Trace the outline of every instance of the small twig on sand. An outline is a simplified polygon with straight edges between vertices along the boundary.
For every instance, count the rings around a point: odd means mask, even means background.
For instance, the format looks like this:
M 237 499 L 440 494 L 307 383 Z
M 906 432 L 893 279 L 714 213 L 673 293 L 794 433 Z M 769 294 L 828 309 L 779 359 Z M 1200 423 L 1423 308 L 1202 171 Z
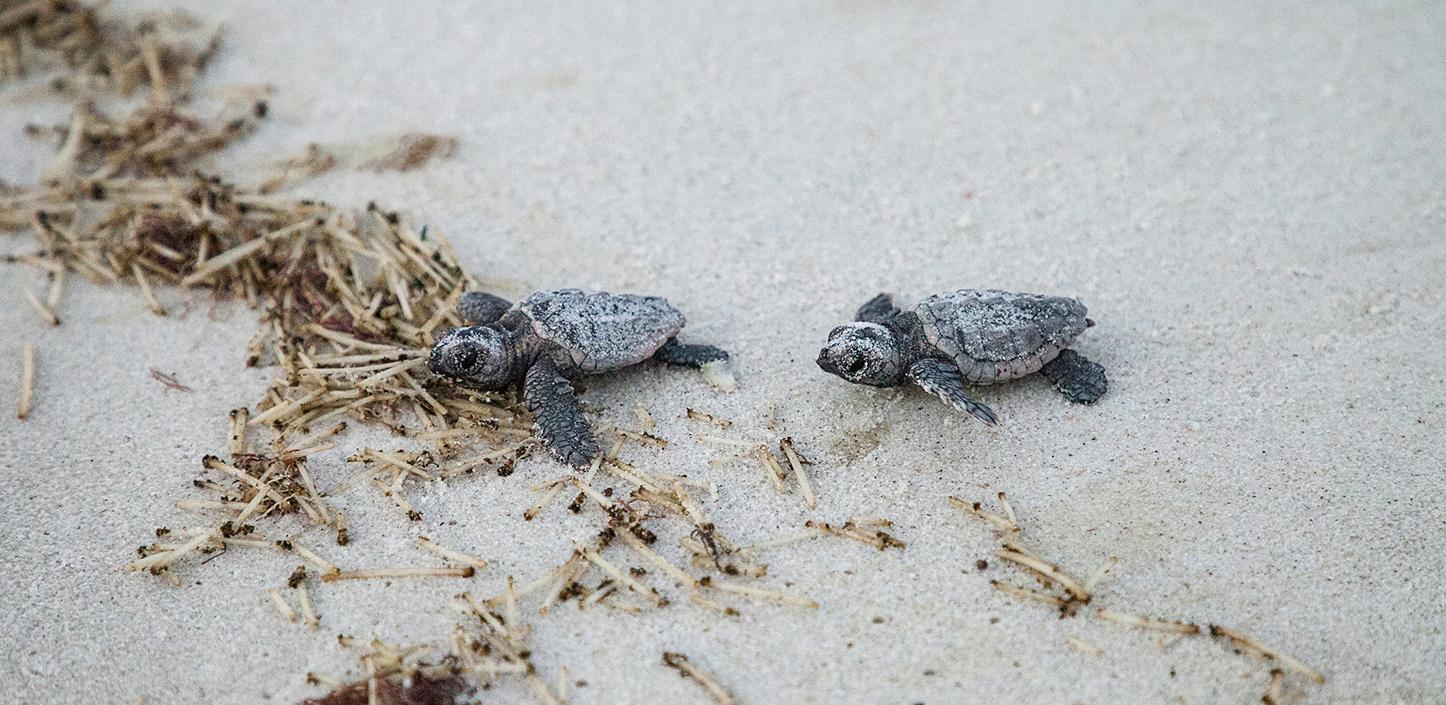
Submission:
M 689 419 L 699 421 L 710 424 L 721 429 L 728 429 L 732 427 L 733 423 L 729 420 L 722 419 L 718 417 L 689 407 L 686 411 L 686 417 Z
M 779 493 L 785 493 L 786 489 L 783 482 L 783 473 L 782 469 L 767 447 L 759 445 L 755 448 L 754 452 L 759 461 L 764 473 Z
M 25 288 L 24 295 L 26 300 L 32 308 L 34 308 L 44 321 L 52 327 L 60 325 L 60 320 L 57 316 L 52 308 L 47 306 L 41 302 L 29 288 Z
M 1227 640 L 1240 650 L 1251 652 L 1268 661 L 1278 661 L 1286 668 L 1302 674 L 1317 684 L 1324 684 L 1327 680 L 1323 674 L 1291 656 L 1267 646 L 1250 636 L 1226 627 L 1216 624 L 1210 624 L 1209 631 L 1212 636 Z
M 168 388 L 191 393 L 193 389 L 182 383 L 173 375 L 162 372 L 152 367 L 148 369 L 150 376 L 160 382 Z
M 691 663 L 686 655 L 674 652 L 664 652 L 662 659 L 664 664 L 678 671 L 681 676 L 697 683 L 705 689 L 713 700 L 720 705 L 734 705 L 736 701 L 730 692 L 711 677 L 704 673 Z
M 1280 701 L 1284 673 L 1281 669 L 1277 668 L 1270 671 L 1270 679 L 1267 688 L 1267 692 L 1262 698 L 1262 705 L 1279 705 Z
M 804 468 L 805 462 L 795 449 L 792 437 L 785 437 L 780 442 L 780 448 L 786 457 L 798 481 L 799 487 L 806 506 L 811 509 L 816 507 L 816 501 L 810 480 Z
M 700 586 L 706 587 L 774 602 L 781 604 L 802 607 L 810 609 L 817 609 L 820 605 L 814 600 L 807 598 L 749 586 L 723 582 L 714 579 L 710 577 L 698 581 Z
M 1064 607 L 1066 603 L 1064 599 L 1034 590 L 995 580 L 991 580 L 990 585 L 1000 591 L 1005 593 L 1059 607 Z
M 981 503 L 977 502 L 969 503 L 957 497 L 949 496 L 949 501 L 952 506 L 970 513 L 977 517 L 986 521 L 1007 532 L 1017 533 L 1020 529 L 1016 523 L 1003 516 L 997 515 L 982 509 Z
M 1031 570 L 1048 579 L 1057 583 L 1070 593 L 1077 600 L 1084 602 L 1089 602 L 1090 594 L 1081 583 L 1054 564 L 1037 557 L 1002 548 L 995 552 L 999 558 L 1015 563 Z
M 280 614 L 289 622 L 297 622 L 297 617 L 296 613 L 284 599 L 280 593 L 276 588 L 269 588 L 267 593 L 272 603 Z
M 346 580 L 371 579 L 383 579 L 409 577 L 455 577 L 470 578 L 475 575 L 476 569 L 470 565 L 464 568 L 431 568 L 425 567 L 407 568 L 371 569 L 351 571 L 343 571 L 323 574 L 322 579 L 325 583 Z
M 456 562 L 479 569 L 487 567 L 487 561 L 456 550 L 445 547 L 424 536 L 418 536 L 417 540 L 421 548 L 444 559 Z
M 1201 630 L 1197 624 L 1161 620 L 1122 613 L 1107 609 L 1099 609 L 1096 613 L 1100 618 L 1108 621 L 1149 630 L 1188 635 L 1200 634 Z
M 17 407 L 17 418 L 24 420 L 28 417 L 32 407 L 34 383 L 36 368 L 36 356 L 33 344 L 27 342 L 22 351 L 19 396 Z
M 1086 642 L 1075 637 L 1065 637 L 1066 644 L 1087 655 L 1094 656 L 1099 656 L 1104 653 L 1102 649 Z
M 1103 579 L 1118 563 L 1118 557 L 1111 556 L 1085 581 L 1083 586 L 1086 591 L 1093 594 L 1097 586 Z

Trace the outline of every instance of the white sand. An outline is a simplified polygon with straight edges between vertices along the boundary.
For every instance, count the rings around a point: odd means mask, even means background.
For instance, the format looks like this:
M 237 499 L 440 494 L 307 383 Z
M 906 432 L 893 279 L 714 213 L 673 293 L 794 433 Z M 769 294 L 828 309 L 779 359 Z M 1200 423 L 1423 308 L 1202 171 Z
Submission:
M 944 501 L 1010 492 L 1029 544 L 1079 574 L 1120 557 L 1098 600 L 1123 611 L 1236 626 L 1326 672 L 1324 687 L 1289 681 L 1285 703 L 1436 703 L 1446 689 L 1446 451 L 1446 302 L 1446 5 L 1385 2 L 1361 11 L 1306 2 L 1163 8 L 1121 3 L 1080 11 L 1071 2 L 1030 13 L 999 4 L 852 2 L 682 8 L 682 3 L 471 6 L 324 3 L 195 5 L 228 23 L 226 47 L 202 85 L 273 82 L 277 119 L 226 161 L 254 166 L 304 146 L 420 129 L 458 135 L 457 158 L 413 174 L 334 173 L 300 190 L 343 203 L 400 205 L 451 234 L 470 268 L 503 281 L 506 294 L 563 285 L 665 294 L 689 314 L 688 339 L 719 342 L 737 353 L 741 390 L 724 397 L 685 371 L 646 367 L 587 385 L 602 418 L 629 423 L 634 400 L 650 407 L 672 449 L 628 451 L 641 466 L 707 476 L 723 489 L 707 506 L 723 529 L 746 541 L 792 532 L 808 517 L 891 516 L 908 548 L 883 554 L 837 539 L 769 552 L 770 583 L 820 600 L 818 612 L 747 604 L 735 621 L 684 604 L 641 617 L 571 607 L 533 622 L 535 662 L 549 681 L 565 663 L 582 703 L 703 702 L 703 692 L 660 664 L 662 650 L 682 651 L 748 703 L 1254 703 L 1264 693 L 1267 666 L 1202 638 L 1162 649 L 1150 635 L 1004 598 L 973 565 L 995 546 L 987 531 Z M 415 643 L 444 638 L 454 618 L 441 605 L 463 586 L 483 595 L 556 564 L 596 523 L 555 506 L 532 524 L 520 520 L 533 484 L 564 472 L 544 458 L 525 462 L 511 478 L 476 477 L 412 494 L 425 521 L 410 524 L 373 491 L 344 495 L 356 541 L 316 548 L 349 568 L 436 563 L 410 541 L 418 531 L 494 561 L 477 579 L 324 585 L 314 593 L 324 627 L 316 634 L 279 620 L 262 591 L 282 584 L 295 563 L 270 553 L 236 552 L 180 570 L 183 586 L 119 570 L 156 526 L 194 522 L 176 509 L 205 453 L 223 450 L 225 410 L 254 401 L 270 372 L 241 366 L 255 316 L 170 290 L 160 295 L 181 316 L 150 317 L 134 290 L 74 284 L 64 298 L 61 328 L 46 329 L 19 297 L 32 272 L 0 267 L 0 400 L 14 400 L 22 343 L 38 344 L 41 376 L 31 420 L 0 413 L 0 596 L 0 697 L 17 702 L 257 703 L 295 701 L 322 691 L 302 681 L 307 669 L 340 676 L 356 665 L 337 632 Z M 994 432 L 918 393 L 864 390 L 823 374 L 811 362 L 827 330 L 881 288 L 913 296 L 968 285 L 1080 295 L 1098 323 L 1076 347 L 1110 369 L 1111 393 L 1095 408 L 1068 406 L 1039 378 L 983 392 L 1006 423 Z M 816 513 L 773 491 L 751 463 L 711 470 L 681 415 L 688 405 L 738 420 L 748 435 L 771 398 L 815 466 Z M 27 119 L 63 120 L 62 104 L 0 100 L 1 179 L 32 179 L 48 150 L 17 136 Z M 349 474 L 337 450 L 311 466 L 325 486 Z M 146 367 L 174 373 L 197 393 L 167 392 Z M 489 702 L 527 701 L 513 683 L 484 694 Z M 1105 650 L 1091 657 L 1065 645 L 1070 636 Z M 346 445 L 395 441 L 356 433 Z

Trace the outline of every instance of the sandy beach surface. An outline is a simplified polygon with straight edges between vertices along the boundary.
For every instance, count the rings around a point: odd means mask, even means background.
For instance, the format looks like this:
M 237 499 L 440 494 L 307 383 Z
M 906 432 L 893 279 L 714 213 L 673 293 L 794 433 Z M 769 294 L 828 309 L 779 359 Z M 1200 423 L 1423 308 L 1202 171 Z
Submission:
M 689 315 L 685 339 L 718 343 L 736 354 L 739 391 L 720 394 L 693 372 L 646 365 L 584 385 L 597 420 L 632 425 L 634 402 L 649 408 L 669 449 L 629 448 L 631 463 L 717 482 L 705 505 L 717 524 L 744 544 L 794 533 L 809 519 L 887 516 L 908 548 L 884 552 L 830 538 L 762 551 L 770 586 L 817 599 L 818 610 L 742 602 L 734 619 L 683 603 L 638 615 L 572 606 L 531 620 L 534 661 L 550 684 L 565 666 L 573 703 L 708 703 L 703 690 L 662 666 L 662 651 L 684 652 L 745 703 L 1260 703 L 1271 666 L 1209 638 L 1175 640 L 1001 595 L 990 579 L 1028 580 L 998 565 L 992 532 L 945 500 L 1013 498 L 1026 545 L 1082 576 L 1118 556 L 1095 601 L 1118 611 L 1238 628 L 1322 671 L 1326 684 L 1288 677 L 1282 703 L 1434 703 L 1446 690 L 1446 118 L 1446 5 L 1434 3 L 1013 4 L 852 1 L 794 3 L 230 3 L 186 6 L 226 25 L 225 45 L 199 89 L 273 83 L 272 121 L 216 161 L 232 174 L 255 175 L 309 143 L 361 142 L 416 129 L 458 137 L 455 156 L 409 173 L 333 172 L 294 190 L 342 204 L 384 203 L 449 234 L 467 266 L 505 296 L 564 286 L 665 295 Z M 58 328 L 46 327 L 20 297 L 37 274 L 9 264 L 0 269 L 0 481 L 0 697 L 24 703 L 289 703 L 324 693 L 304 673 L 357 677 L 357 653 L 337 644 L 338 633 L 411 643 L 444 641 L 456 619 L 445 602 L 464 588 L 483 596 L 554 567 L 599 521 L 555 506 L 524 523 L 534 484 L 567 472 L 539 455 L 508 477 L 480 475 L 411 491 L 423 521 L 410 522 L 370 487 L 341 495 L 355 541 L 324 553 L 350 568 L 435 564 L 412 540 L 422 533 L 490 560 L 476 579 L 342 582 L 316 590 L 319 631 L 281 621 L 263 591 L 284 584 L 294 558 L 237 550 L 177 569 L 181 585 L 120 569 L 157 528 L 197 521 L 173 504 L 190 493 L 201 455 L 225 449 L 225 412 L 255 401 L 275 370 L 243 367 L 256 313 L 191 292 L 159 291 L 173 316 L 152 317 L 130 287 L 68 286 Z M 1004 422 L 993 430 L 917 391 L 864 389 L 824 374 L 812 362 L 828 330 L 879 290 L 914 299 L 963 286 L 1077 295 L 1098 323 L 1075 346 L 1110 370 L 1111 392 L 1095 407 L 1069 405 L 1039 377 L 980 391 Z M 767 440 L 770 402 L 813 466 L 817 510 L 775 490 L 751 461 L 714 467 L 686 407 L 735 420 L 730 437 Z M 65 122 L 69 105 L 9 89 L 0 104 L 0 180 L 32 183 L 52 149 L 21 134 L 25 122 Z M 363 428 L 311 464 L 320 484 L 335 486 L 351 473 L 343 457 L 360 446 L 405 447 L 406 442 Z M 23 423 L 10 412 L 24 343 L 40 353 L 35 412 Z M 529 702 L 515 678 L 480 694 L 483 702 Z M 168 390 L 147 369 L 173 373 L 195 392 Z M 24 234 L 0 236 L 6 252 L 31 246 Z M 659 541 L 677 558 L 679 534 Z

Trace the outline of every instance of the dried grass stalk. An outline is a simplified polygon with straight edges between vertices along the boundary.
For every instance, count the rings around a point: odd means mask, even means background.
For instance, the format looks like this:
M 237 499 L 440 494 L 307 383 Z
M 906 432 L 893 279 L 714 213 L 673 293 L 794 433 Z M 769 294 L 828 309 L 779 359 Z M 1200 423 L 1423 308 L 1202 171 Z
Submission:
M 788 461 L 798 483 L 805 505 L 811 509 L 816 508 L 816 500 L 809 477 L 804 467 L 805 463 L 795 447 L 792 437 L 786 437 L 780 440 L 780 448 Z
M 1014 522 L 1003 516 L 997 515 L 982 509 L 981 503 L 975 502 L 966 502 L 958 497 L 950 496 L 948 499 L 950 504 L 956 508 L 961 509 L 991 524 L 1004 531 L 1015 533 L 1019 532 L 1019 526 Z
M 1082 602 L 1089 602 L 1090 594 L 1080 582 L 1052 563 L 1031 555 L 1027 555 L 1007 549 L 1000 549 L 995 553 L 999 558 L 1015 563 L 1031 570 L 1046 578 L 1059 584 L 1076 599 Z
M 1195 635 L 1201 632 L 1199 625 L 1188 623 L 1161 620 L 1133 615 L 1107 609 L 1100 609 L 1095 613 L 1102 619 L 1120 624 L 1137 627 L 1148 630 L 1187 635 Z
M 335 582 L 347 580 L 383 579 L 411 577 L 455 577 L 470 578 L 475 575 L 476 569 L 471 566 L 461 568 L 442 568 L 420 567 L 370 569 L 347 571 L 329 572 L 322 575 L 322 581 L 327 582 Z
M 266 590 L 271 602 L 282 616 L 289 622 L 297 622 L 297 614 L 285 600 L 276 588 L 271 588 Z
M 733 421 L 722 419 L 714 415 L 691 408 L 687 408 L 685 413 L 686 418 L 707 423 L 721 429 L 730 429 L 733 425 Z
M 1057 607 L 1063 608 L 1067 602 L 1063 599 L 1027 588 L 991 579 L 990 585 L 1001 592 L 1019 597 L 1044 603 Z
M 51 306 L 48 306 L 40 301 L 28 287 L 22 290 L 27 302 L 40 316 L 48 325 L 54 327 L 60 325 L 60 320 Z
M 425 550 L 439 557 L 479 569 L 484 569 L 488 565 L 487 561 L 456 550 L 445 547 L 424 536 L 417 536 L 417 542 Z
M 736 705 L 736 701 L 731 693 L 710 676 L 706 674 L 692 664 L 686 655 L 674 652 L 664 652 L 662 659 L 665 665 L 679 672 L 682 677 L 694 681 L 703 687 L 713 701 L 719 705 Z
M 1327 681 L 1324 675 L 1295 658 L 1263 644 L 1251 636 L 1217 624 L 1210 624 L 1209 631 L 1212 636 L 1225 639 L 1240 650 L 1254 654 L 1268 661 L 1277 661 L 1287 669 L 1298 672 L 1318 684 L 1323 684 Z
M 1080 652 L 1090 656 L 1099 656 L 1103 655 L 1104 651 L 1098 647 L 1075 637 L 1070 636 L 1065 638 L 1065 643 Z
M 34 388 L 36 372 L 36 356 L 34 347 L 32 343 L 26 343 L 22 349 L 19 394 L 17 405 L 17 418 L 24 420 L 28 417 L 32 409 Z

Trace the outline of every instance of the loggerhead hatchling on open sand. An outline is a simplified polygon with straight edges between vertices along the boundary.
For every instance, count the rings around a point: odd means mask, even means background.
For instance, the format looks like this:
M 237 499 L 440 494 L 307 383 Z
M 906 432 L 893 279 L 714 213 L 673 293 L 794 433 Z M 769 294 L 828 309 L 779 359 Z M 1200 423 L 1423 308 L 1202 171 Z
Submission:
M 570 381 L 584 375 L 599 374 L 627 367 L 652 358 L 668 363 L 698 368 L 727 362 L 729 354 L 710 345 L 687 345 L 674 338 L 686 323 L 683 314 L 661 297 L 603 293 L 588 294 L 574 288 L 535 293 L 516 305 L 489 294 L 471 291 L 460 299 L 457 310 L 468 326 L 445 331 L 436 338 L 427 365 L 432 372 L 478 390 L 502 390 L 521 380 L 524 399 L 534 416 L 536 435 L 559 461 L 584 468 L 598 455 L 599 446 L 576 400 Z
M 1086 306 L 1072 298 L 995 290 L 962 289 L 954 292 L 930 296 L 906 312 L 895 307 L 889 294 L 879 294 L 857 310 L 856 322 L 833 328 L 816 362 L 822 369 L 854 383 L 885 387 L 912 383 L 991 425 L 999 422 L 994 411 L 968 395 L 964 384 L 986 385 L 1009 381 L 1040 370 L 1069 401 L 1090 404 L 1099 399 L 1109 388 L 1103 367 L 1066 348 L 1094 321 L 1086 317 Z

